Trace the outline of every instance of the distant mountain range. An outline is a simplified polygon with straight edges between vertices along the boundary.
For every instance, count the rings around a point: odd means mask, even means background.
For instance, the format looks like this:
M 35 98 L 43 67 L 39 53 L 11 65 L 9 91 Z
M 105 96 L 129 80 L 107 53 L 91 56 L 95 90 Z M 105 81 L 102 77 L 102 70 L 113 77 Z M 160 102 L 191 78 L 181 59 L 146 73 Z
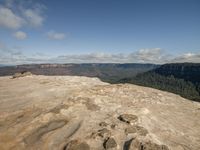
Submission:
M 0 67 L 5 67 L 7 65 L 0 64 Z
M 133 63 L 127 64 L 101 64 L 95 63 L 93 64 L 33 64 L 13 66 L 8 66 L 0 67 L 0 76 L 11 75 L 17 72 L 29 71 L 37 75 L 72 75 L 81 76 L 96 77 L 100 78 L 102 81 L 112 83 L 130 83 L 139 85 L 144 86 L 151 87 L 162 90 L 167 91 L 181 95 L 183 97 L 200 102 L 200 63 L 177 63 L 160 65 L 150 64 L 137 64 Z
M 142 73 L 156 68 L 160 66 L 159 65 L 149 64 L 99 64 L 93 63 L 95 64 L 31 64 L 25 65 L 11 66 L 1 67 L 0 70 L 0 76 L 11 75 L 12 75 L 17 72 L 29 71 L 37 75 L 75 75 L 80 76 L 97 77 L 103 80 L 103 81 L 116 82 L 121 79 L 124 78 L 128 77 L 132 77 L 138 74 L 138 73 Z

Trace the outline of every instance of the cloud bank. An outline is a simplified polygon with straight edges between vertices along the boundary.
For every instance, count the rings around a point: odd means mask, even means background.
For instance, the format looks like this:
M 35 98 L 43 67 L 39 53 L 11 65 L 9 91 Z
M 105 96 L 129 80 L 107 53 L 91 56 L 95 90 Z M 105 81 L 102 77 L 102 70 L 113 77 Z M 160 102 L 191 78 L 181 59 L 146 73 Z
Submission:
M 186 53 L 179 56 L 175 56 L 167 54 L 165 51 L 159 48 L 143 49 L 130 53 L 126 54 L 122 53 L 115 54 L 105 53 L 94 53 L 74 55 L 58 55 L 60 56 L 51 57 L 45 54 L 38 54 L 26 55 L 20 51 L 15 48 L 9 47 L 2 43 L 0 43 L 0 64 L 16 64 L 37 63 L 147 63 L 162 64 L 166 63 L 185 62 L 191 62 L 200 63 L 200 54 L 198 53 Z

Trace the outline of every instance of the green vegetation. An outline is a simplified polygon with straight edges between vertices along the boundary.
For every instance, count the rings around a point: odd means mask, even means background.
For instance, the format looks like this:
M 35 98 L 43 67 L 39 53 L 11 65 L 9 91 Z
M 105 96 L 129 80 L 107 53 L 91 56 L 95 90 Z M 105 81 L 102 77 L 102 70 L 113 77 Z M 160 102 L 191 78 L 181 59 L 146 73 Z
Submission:
M 200 102 L 200 64 L 196 63 L 176 63 L 172 64 L 165 64 L 153 70 L 142 73 L 140 73 L 133 77 L 129 78 L 129 77 L 121 79 L 114 83 L 130 83 L 138 85 L 150 87 L 165 91 L 167 91 L 173 93 L 178 94 L 183 97 L 188 99 Z
M 119 81 L 121 83 L 130 83 L 139 85 L 144 86 L 155 88 L 157 89 L 166 91 L 181 95 L 181 96 L 192 100 L 199 101 L 200 99 L 200 97 L 199 92 L 200 94 L 199 86 L 197 86 L 191 82 L 190 81 L 186 81 L 183 79 L 174 78 L 174 76 L 173 75 L 167 76 L 163 76 L 153 72 L 149 72 L 147 73 L 139 74 L 136 76 L 132 78 L 126 78 Z

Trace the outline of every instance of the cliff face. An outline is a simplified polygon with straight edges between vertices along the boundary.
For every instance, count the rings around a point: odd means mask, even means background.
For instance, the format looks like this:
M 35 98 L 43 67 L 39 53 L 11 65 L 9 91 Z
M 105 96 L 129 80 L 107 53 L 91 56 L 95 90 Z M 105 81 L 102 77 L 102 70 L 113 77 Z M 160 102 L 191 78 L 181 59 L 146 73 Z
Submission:
M 200 64 L 196 63 L 177 63 L 173 64 L 167 64 L 163 65 L 153 71 L 161 75 L 168 76 L 172 75 L 176 78 L 180 78 L 185 80 L 187 81 L 191 81 L 193 83 L 198 83 L 196 82 L 200 83 Z
M 187 149 L 200 150 L 200 103 L 192 102 L 177 95 L 149 88 L 127 84 L 119 84 L 113 85 L 102 82 L 96 78 L 62 76 L 51 76 L 53 77 L 31 75 L 29 76 L 12 79 L 9 77 L 0 77 L 0 150 L 15 149 L 36 149 L 47 150 L 51 149 L 84 150 L 95 150 L 112 149 L 119 150 L 152 149 L 165 150 L 169 149 L 182 150 Z

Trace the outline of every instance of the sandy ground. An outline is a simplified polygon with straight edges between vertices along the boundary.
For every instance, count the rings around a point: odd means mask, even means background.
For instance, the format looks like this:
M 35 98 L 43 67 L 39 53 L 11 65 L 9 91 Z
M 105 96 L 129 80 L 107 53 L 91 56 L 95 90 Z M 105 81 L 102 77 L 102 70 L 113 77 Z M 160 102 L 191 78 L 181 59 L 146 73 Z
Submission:
M 159 146 L 163 145 L 172 150 L 200 150 L 200 103 L 190 101 L 174 94 L 140 86 L 125 84 L 112 85 L 107 83 L 102 82 L 96 78 L 69 76 L 37 76 L 33 75 L 14 79 L 10 77 L 0 77 L 0 150 L 15 149 L 37 149 L 41 150 L 50 149 L 74 149 L 83 149 L 100 150 L 107 149 L 126 150 L 137 149 L 137 144 L 135 144 L 137 140 L 145 145 L 145 141 L 147 148 L 155 145 Z M 119 118 L 122 114 L 129 115 L 130 122 Z M 126 147 L 127 141 L 129 145 Z M 133 117 L 136 117 L 135 121 Z M 149 142 L 152 144 L 147 144 Z

